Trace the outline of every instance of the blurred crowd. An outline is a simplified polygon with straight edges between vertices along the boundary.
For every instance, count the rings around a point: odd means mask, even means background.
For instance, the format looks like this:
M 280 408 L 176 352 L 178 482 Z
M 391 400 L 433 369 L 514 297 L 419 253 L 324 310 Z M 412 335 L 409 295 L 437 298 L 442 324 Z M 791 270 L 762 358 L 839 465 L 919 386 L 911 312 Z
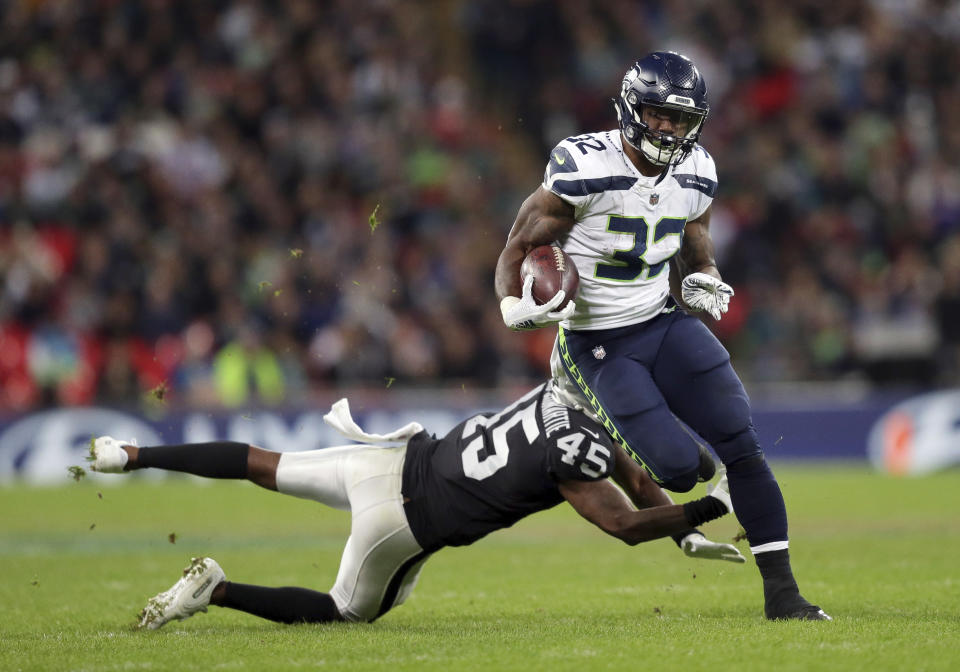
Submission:
M 664 3 L 629 0 L 219 0 L 193 3 L 170 0 L 13 0 L 0 7 L 0 409 L 19 410 L 57 404 L 135 403 L 147 396 L 200 405 L 275 404 L 337 386 L 492 387 L 542 378 L 554 334 L 548 330 L 519 335 L 504 328 L 493 292 L 493 269 L 521 200 L 538 186 L 551 146 L 567 135 L 616 126 L 610 99 L 632 60 L 653 49 L 679 50 L 695 60 L 707 80 L 712 109 L 701 141 L 717 161 L 720 186 L 711 223 L 722 273 L 737 291 L 729 314 L 714 327 L 747 382 L 858 379 L 880 383 L 957 384 L 960 364 L 960 4 L 930 0 L 826 0 Z

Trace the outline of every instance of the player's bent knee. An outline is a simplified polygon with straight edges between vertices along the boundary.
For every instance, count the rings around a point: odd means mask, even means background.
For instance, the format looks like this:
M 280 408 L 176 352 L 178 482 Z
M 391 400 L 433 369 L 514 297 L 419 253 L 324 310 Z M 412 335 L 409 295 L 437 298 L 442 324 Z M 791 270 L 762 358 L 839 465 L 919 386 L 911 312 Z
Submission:
M 276 475 L 281 453 L 267 450 L 251 445 L 248 450 L 247 465 L 247 478 L 252 482 L 265 488 L 276 491 L 277 487 Z
M 698 482 L 699 472 L 699 468 L 664 481 L 660 484 L 664 489 L 681 493 L 691 491 Z

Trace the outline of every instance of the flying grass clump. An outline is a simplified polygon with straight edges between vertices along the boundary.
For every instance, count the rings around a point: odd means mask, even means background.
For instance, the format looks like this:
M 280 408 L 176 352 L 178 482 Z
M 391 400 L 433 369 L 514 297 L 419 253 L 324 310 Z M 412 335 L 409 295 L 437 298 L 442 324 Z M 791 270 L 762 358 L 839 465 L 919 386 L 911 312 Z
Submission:
M 165 401 L 166 396 L 169 390 L 166 381 L 162 381 L 149 392 L 150 397 L 160 402 Z

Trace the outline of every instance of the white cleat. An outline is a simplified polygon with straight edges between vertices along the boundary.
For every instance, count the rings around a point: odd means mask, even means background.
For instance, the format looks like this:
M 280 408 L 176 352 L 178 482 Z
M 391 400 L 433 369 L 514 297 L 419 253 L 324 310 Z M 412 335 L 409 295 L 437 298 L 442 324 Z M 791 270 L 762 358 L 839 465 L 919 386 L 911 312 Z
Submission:
M 92 471 L 104 473 L 122 473 L 128 461 L 128 453 L 121 447 L 125 445 L 136 446 L 136 440 L 121 441 L 108 436 L 103 436 L 92 441 L 90 448 L 90 453 L 87 459 L 91 463 L 90 467 Z
M 174 619 L 183 620 L 200 611 L 206 612 L 214 588 L 225 579 L 225 574 L 217 562 L 210 557 L 192 559 L 191 563 L 184 571 L 184 575 L 169 589 L 150 599 L 140 614 L 137 628 L 155 630 Z

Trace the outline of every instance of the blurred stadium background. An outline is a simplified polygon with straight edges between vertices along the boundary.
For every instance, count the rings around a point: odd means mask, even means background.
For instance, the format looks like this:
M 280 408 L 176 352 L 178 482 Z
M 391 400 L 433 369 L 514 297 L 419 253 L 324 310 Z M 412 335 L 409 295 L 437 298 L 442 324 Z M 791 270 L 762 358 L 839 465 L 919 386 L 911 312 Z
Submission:
M 517 335 L 503 327 L 492 288 L 494 264 L 521 200 L 538 185 L 550 148 L 567 134 L 615 127 L 611 98 L 631 61 L 652 49 L 675 49 L 692 57 L 706 77 L 712 107 L 702 140 L 717 162 L 721 186 L 711 222 L 720 268 L 737 293 L 729 314 L 714 326 L 755 400 L 758 425 L 770 457 L 864 457 L 872 431 L 887 469 L 907 471 L 924 431 L 944 465 L 953 460 L 948 439 L 959 430 L 960 340 L 960 3 L 931 0 L 826 0 L 656 3 L 627 0 L 324 0 L 178 2 L 171 0 L 11 0 L 0 9 L 0 483 L 20 476 L 59 481 L 93 433 L 137 434 L 141 441 L 205 440 L 217 434 L 283 448 L 309 448 L 329 438 L 319 419 L 330 400 L 349 394 L 374 430 L 414 416 L 439 433 L 469 410 L 497 405 L 546 376 L 552 330 Z M 887 415 L 899 401 L 940 391 Z

